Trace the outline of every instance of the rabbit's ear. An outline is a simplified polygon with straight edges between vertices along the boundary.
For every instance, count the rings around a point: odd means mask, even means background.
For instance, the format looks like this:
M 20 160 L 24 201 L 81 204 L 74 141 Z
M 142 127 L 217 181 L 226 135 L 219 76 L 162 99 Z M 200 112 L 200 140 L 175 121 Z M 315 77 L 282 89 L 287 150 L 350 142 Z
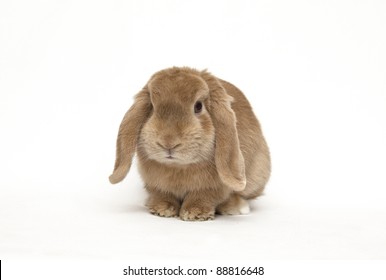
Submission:
M 125 115 L 120 125 L 116 147 L 116 159 L 113 174 L 109 178 L 110 182 L 114 184 L 118 183 L 124 179 L 130 168 L 137 144 L 138 136 L 143 125 L 146 121 L 151 111 L 152 105 L 151 107 L 150 95 L 146 87 L 136 95 L 134 103 Z
M 223 183 L 233 190 L 236 191 L 241 191 L 245 189 L 246 184 L 245 167 L 244 158 L 241 152 L 236 124 L 236 117 L 234 112 L 231 107 L 231 103 L 233 99 L 222 86 L 218 80 L 213 77 L 208 82 L 207 80 L 210 90 L 210 112 L 215 130 L 215 162 L 219 176 Z

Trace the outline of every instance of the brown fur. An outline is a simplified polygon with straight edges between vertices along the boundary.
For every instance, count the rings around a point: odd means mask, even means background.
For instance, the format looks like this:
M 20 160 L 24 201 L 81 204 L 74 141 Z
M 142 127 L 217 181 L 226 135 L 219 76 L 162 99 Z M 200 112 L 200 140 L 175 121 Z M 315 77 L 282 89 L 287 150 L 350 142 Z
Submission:
M 116 161 L 113 174 L 109 177 L 112 184 L 122 181 L 130 168 L 133 155 L 137 151 L 139 170 L 149 194 L 147 205 L 152 214 L 167 217 L 178 216 L 184 220 L 204 220 L 213 219 L 216 211 L 222 214 L 238 214 L 243 212 L 239 208 L 245 206 L 245 199 L 252 199 L 261 194 L 270 176 L 270 160 L 269 151 L 258 122 L 249 103 L 241 91 L 231 84 L 217 78 L 205 71 L 200 72 L 190 68 L 179 68 L 175 67 L 155 73 L 144 88 L 137 95 L 134 103 L 123 119 L 118 132 Z M 196 114 L 194 109 L 197 101 L 203 102 L 202 111 Z

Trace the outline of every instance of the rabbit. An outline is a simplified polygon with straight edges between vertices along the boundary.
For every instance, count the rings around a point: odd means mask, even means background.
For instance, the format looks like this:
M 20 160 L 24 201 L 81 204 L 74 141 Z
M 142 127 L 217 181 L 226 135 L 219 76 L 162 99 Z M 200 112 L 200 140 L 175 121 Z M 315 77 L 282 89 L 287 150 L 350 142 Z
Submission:
M 247 200 L 255 198 L 262 193 L 270 176 L 271 168 L 270 153 L 258 121 L 248 101 L 241 91 L 230 83 L 215 77 L 206 70 L 200 71 L 187 67 L 173 67 L 156 72 L 144 87 L 135 97 L 135 101 L 124 117 L 120 125 L 117 139 L 115 164 L 113 174 L 108 178 L 113 185 L 124 179 L 130 169 L 133 156 L 137 154 L 139 172 L 144 182 L 148 195 L 147 206 L 151 214 L 166 217 L 177 217 L 186 221 L 202 221 L 214 219 L 215 214 L 230 215 L 245 214 L 249 213 L 249 205 Z

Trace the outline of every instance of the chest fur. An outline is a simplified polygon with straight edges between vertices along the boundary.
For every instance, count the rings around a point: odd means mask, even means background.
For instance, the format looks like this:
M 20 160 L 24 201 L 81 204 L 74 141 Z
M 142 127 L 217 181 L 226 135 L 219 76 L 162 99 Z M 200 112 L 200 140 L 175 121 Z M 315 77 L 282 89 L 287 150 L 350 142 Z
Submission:
M 223 187 L 219 179 L 217 171 L 214 165 L 202 164 L 189 165 L 181 167 L 165 165 L 155 162 L 143 161 L 139 160 L 139 171 L 143 180 L 147 185 L 165 192 L 169 192 L 180 198 L 184 197 L 187 192 L 198 191 L 208 189 L 215 189 Z

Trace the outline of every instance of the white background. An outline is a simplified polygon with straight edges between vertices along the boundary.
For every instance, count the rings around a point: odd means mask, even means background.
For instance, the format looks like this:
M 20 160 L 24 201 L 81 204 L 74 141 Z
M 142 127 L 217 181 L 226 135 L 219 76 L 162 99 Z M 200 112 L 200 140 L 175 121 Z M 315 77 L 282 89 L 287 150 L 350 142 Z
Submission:
M 293 260 L 386 259 L 386 252 L 386 6 L 385 1 L 247 1 L 176 1 L 113 1 L 42 1 L 1 0 L 0 8 L 0 258 L 69 259 L 204 260 L 240 260 L 244 259 Z M 123 183 L 113 186 L 107 181 L 114 164 L 116 135 L 122 117 L 131 104 L 133 95 L 138 92 L 154 72 L 175 65 L 205 69 L 239 87 L 249 99 L 261 123 L 272 154 L 273 173 L 264 196 L 251 202 L 252 212 L 244 216 L 219 216 L 213 221 L 198 223 L 150 216 L 144 206 L 145 194 L 135 164 Z

